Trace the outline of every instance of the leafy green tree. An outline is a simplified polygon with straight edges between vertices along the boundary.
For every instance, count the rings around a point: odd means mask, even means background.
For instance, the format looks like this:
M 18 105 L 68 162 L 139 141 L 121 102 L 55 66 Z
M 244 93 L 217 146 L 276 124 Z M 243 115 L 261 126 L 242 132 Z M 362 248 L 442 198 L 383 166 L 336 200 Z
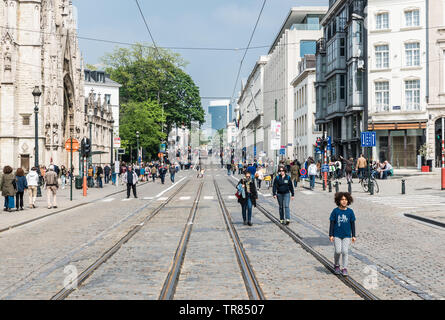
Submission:
M 137 144 L 136 131 L 140 132 L 139 144 L 151 157 L 155 157 L 158 151 L 160 141 L 166 138 L 166 134 L 161 132 L 161 122 L 164 120 L 162 116 L 162 111 L 156 102 L 147 100 L 143 102 L 130 101 L 130 102 L 122 104 L 120 110 L 120 134 L 122 138 L 122 146 L 128 148 L 131 146 L 135 149 Z
M 107 66 L 106 70 L 113 80 L 122 84 L 121 93 L 121 101 L 125 103 L 131 101 L 136 101 L 140 102 L 149 100 L 156 101 L 164 112 L 166 133 L 175 125 L 179 126 L 184 125 L 190 126 L 191 121 L 197 121 L 202 124 L 204 120 L 204 111 L 201 105 L 199 89 L 188 74 L 183 71 L 186 63 L 179 54 L 163 49 L 156 50 L 152 47 L 141 44 L 136 44 L 129 48 L 118 48 L 112 53 L 105 55 L 101 61 Z

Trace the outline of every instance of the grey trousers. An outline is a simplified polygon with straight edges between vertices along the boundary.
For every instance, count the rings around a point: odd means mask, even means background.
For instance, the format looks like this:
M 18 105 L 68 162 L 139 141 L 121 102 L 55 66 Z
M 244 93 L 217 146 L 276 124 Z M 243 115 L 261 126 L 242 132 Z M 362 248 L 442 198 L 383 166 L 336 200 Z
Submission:
M 347 268 L 348 264 L 348 253 L 351 240 L 351 238 L 343 238 L 343 239 L 335 237 L 334 240 L 334 250 L 335 248 L 334 257 L 334 265 L 339 266 L 340 255 L 342 255 L 342 262 L 343 268 Z

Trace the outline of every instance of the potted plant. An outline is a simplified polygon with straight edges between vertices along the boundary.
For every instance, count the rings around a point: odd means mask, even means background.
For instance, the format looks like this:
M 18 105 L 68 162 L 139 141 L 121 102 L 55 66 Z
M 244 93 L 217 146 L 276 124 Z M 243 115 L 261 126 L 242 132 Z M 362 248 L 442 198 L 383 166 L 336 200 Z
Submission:
M 432 170 L 432 169 L 429 164 L 427 158 L 430 156 L 431 150 L 428 144 L 426 143 L 419 148 L 419 154 L 421 155 L 422 159 L 422 166 L 421 171 L 424 172 L 431 172 Z

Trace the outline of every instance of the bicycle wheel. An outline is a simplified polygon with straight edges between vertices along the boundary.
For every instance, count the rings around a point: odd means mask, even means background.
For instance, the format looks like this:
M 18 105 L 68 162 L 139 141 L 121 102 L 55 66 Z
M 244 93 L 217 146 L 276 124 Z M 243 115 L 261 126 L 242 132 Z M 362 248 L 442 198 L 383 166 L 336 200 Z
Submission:
M 375 195 L 377 193 L 379 193 L 379 186 L 376 180 L 374 178 L 373 181 L 374 187 L 374 191 Z
M 368 178 L 363 178 L 361 182 L 361 185 L 364 191 L 364 192 L 368 192 Z

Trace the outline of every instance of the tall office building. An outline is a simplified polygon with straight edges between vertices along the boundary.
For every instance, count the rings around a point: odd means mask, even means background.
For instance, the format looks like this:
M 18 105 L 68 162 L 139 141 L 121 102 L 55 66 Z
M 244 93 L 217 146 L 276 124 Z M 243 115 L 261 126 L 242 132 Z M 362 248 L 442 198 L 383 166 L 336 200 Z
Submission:
M 227 125 L 232 119 L 232 107 L 229 100 L 215 100 L 210 102 L 208 109 L 209 114 L 211 119 L 210 128 L 214 130 L 226 129 Z

